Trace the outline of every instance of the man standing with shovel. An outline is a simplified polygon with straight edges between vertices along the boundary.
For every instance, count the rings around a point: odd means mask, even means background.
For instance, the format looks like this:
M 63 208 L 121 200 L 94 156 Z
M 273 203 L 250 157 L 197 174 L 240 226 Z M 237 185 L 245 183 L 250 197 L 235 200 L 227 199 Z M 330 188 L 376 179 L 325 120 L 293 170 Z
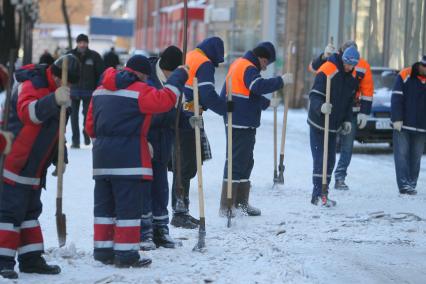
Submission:
M 77 58 L 72 55 L 65 55 L 57 60 L 50 67 L 33 65 L 28 65 L 23 67 L 14 74 L 19 84 L 18 93 L 13 95 L 11 102 L 11 110 L 9 124 L 9 129 L 15 136 L 11 151 L 6 158 L 3 176 L 4 180 L 4 188 L 0 200 L 0 275 L 5 278 L 15 279 L 19 276 L 14 270 L 16 253 L 18 254 L 19 268 L 20 272 L 44 274 L 57 274 L 61 271 L 58 265 L 48 265 L 42 255 L 44 251 L 42 234 L 38 219 L 42 209 L 40 197 L 41 189 L 45 187 L 47 169 L 53 161 L 57 152 L 60 106 L 71 106 L 70 91 L 68 86 L 61 86 L 62 62 L 66 56 L 68 63 L 68 82 L 72 84 L 78 81 L 80 66 Z
M 230 95 L 227 91 L 231 93 L 234 107 L 232 114 L 233 115 L 232 136 L 232 194 L 233 206 L 241 209 L 244 214 L 251 216 L 259 216 L 261 213 L 260 209 L 250 206 L 248 202 L 251 185 L 250 184 L 250 177 L 252 169 L 254 165 L 253 153 L 255 142 L 256 128 L 260 126 L 261 111 L 270 106 L 276 107 L 280 102 L 280 98 L 275 97 L 271 100 L 270 94 L 280 89 L 285 85 L 293 83 L 293 75 L 287 73 L 282 76 L 266 79 L 261 77 L 260 72 L 266 70 L 267 66 L 275 61 L 276 57 L 275 49 L 272 43 L 268 42 L 262 42 L 252 50 L 248 51 L 245 55 L 232 63 L 228 72 L 225 83 L 222 89 L 221 96 L 224 97 Z M 226 216 L 228 211 L 227 204 L 227 184 L 228 180 L 227 167 L 227 162 L 225 162 L 224 178 L 221 198 L 219 215 Z M 228 89 L 229 82 L 232 82 L 232 87 Z M 228 120 L 225 116 L 225 124 Z
M 322 205 L 326 207 L 336 206 L 336 202 L 328 198 L 328 186 L 335 163 L 336 145 L 336 135 L 339 131 L 342 135 L 346 135 L 351 132 L 352 122 L 352 104 L 358 84 L 354 68 L 359 62 L 359 54 L 356 48 L 352 46 L 346 49 L 343 54 L 334 54 L 329 57 L 327 62 L 321 66 L 317 73 L 313 86 L 309 95 L 310 105 L 308 115 L 308 123 L 310 127 L 310 142 L 313 160 L 313 190 L 311 203 L 316 206 L 322 198 Z M 323 160 L 325 160 L 326 166 L 326 180 L 322 181 L 323 175 Z M 324 155 L 324 140 L 328 140 L 327 151 L 328 155 Z M 327 81 L 329 81 L 329 88 L 327 88 Z M 324 139 L 324 133 L 326 135 L 328 139 Z M 329 96 L 330 102 L 325 99 Z M 323 183 L 325 187 L 323 190 Z

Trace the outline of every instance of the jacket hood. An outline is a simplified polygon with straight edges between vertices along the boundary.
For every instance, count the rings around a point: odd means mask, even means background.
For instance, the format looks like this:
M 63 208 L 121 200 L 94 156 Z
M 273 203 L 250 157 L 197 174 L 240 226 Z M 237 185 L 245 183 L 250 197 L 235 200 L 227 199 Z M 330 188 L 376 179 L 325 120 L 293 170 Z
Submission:
M 260 64 L 260 63 L 257 57 L 253 52 L 254 51 L 248 51 L 244 54 L 243 58 L 247 59 L 248 60 L 256 66 L 256 68 L 260 70 L 261 69 Z
M 40 64 L 38 65 L 34 64 L 30 64 L 21 67 L 21 68 L 15 71 L 15 78 L 17 82 L 21 83 L 28 80 L 31 82 L 36 89 L 43 88 L 54 88 L 54 83 L 51 77 L 49 81 L 49 76 L 50 72 L 48 68 L 48 65 L 44 64 Z
M 224 44 L 222 40 L 218 37 L 209 37 L 196 46 L 198 47 L 197 48 L 201 49 L 205 54 L 212 62 L 215 67 L 217 67 L 220 63 L 224 62 Z
M 117 70 L 111 67 L 110 66 L 103 74 L 101 79 L 101 83 L 104 88 L 108 90 L 115 91 L 120 89 L 124 89 L 131 85 L 132 84 L 137 81 L 140 81 L 138 77 L 131 71 L 131 69 L 126 68 L 123 70 Z

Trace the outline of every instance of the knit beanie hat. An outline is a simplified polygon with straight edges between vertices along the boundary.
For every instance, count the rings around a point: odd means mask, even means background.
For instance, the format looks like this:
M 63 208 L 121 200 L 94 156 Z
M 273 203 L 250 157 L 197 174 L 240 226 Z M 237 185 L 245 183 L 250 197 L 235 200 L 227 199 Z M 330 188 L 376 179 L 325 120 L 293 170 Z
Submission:
M 134 55 L 127 61 L 126 66 L 127 67 L 133 70 L 147 75 L 151 75 L 152 70 L 151 69 L 151 65 L 147 57 L 146 57 L 142 55 Z
M 183 55 L 182 51 L 177 47 L 172 45 L 168 47 L 162 52 L 160 56 L 160 60 L 159 64 L 160 68 L 164 70 L 171 71 L 175 70 L 178 66 L 182 65 L 182 61 Z

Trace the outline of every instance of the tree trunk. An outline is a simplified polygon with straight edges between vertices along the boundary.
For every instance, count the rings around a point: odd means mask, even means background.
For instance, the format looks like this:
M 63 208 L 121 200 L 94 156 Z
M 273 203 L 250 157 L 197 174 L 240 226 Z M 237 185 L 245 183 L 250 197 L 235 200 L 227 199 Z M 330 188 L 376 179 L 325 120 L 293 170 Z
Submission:
M 72 42 L 71 31 L 70 22 L 69 18 L 66 4 L 66 0 L 62 0 L 62 4 L 61 7 L 67 31 L 68 46 L 68 50 L 71 50 L 72 48 Z

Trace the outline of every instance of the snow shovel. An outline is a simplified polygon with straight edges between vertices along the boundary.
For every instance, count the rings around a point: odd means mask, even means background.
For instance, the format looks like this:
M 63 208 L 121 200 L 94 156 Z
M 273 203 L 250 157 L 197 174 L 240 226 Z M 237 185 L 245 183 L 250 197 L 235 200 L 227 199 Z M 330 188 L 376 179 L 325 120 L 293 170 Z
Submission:
M 231 227 L 232 209 L 233 205 L 232 192 L 232 170 L 233 166 L 232 159 L 232 112 L 229 108 L 232 102 L 232 76 L 233 75 L 229 76 L 228 85 L 227 99 L 228 103 L 227 122 L 227 153 L 228 151 L 227 160 L 227 203 L 228 207 L 227 214 L 227 227 L 229 228 Z
M 60 112 L 59 131 L 58 151 L 57 172 L 57 187 L 56 210 L 56 220 L 58 239 L 59 243 L 59 247 L 63 247 L 66 242 L 66 217 L 63 213 L 62 203 L 63 187 L 64 158 L 65 137 L 66 115 L 66 106 L 61 106 Z M 68 66 L 67 57 L 64 57 L 62 63 L 62 86 L 67 86 Z
M 273 115 L 274 123 L 273 130 L 274 148 L 274 179 L 273 177 L 274 186 L 278 181 L 277 162 L 277 107 L 274 107 L 273 111 Z M 273 95 L 275 98 L 277 95 L 276 91 Z
M 287 122 L 287 118 L 289 106 L 289 102 L 290 94 L 289 95 L 290 88 L 287 87 L 287 93 L 285 94 L 284 103 L 284 113 L 283 117 L 282 134 L 281 140 L 280 155 L 280 160 L 278 170 L 279 170 L 279 174 L 276 183 L 280 184 L 284 184 L 284 172 L 285 168 L 284 161 L 285 155 L 284 157 L 285 149 L 286 136 Z M 289 43 L 287 55 L 288 59 L 287 60 L 287 73 L 291 73 L 291 62 L 293 43 L 291 40 Z
M 327 175 L 328 159 L 328 155 L 329 133 L 329 114 L 325 114 L 324 127 L 324 133 L 323 154 L 323 158 L 322 179 L 322 192 L 321 196 L 322 204 L 325 205 L 327 204 L 328 196 L 328 188 Z M 326 87 L 326 98 L 325 102 L 330 103 L 331 80 L 330 76 L 327 76 Z
M 195 125 L 195 133 L 196 155 L 197 166 L 198 188 L 199 203 L 200 219 L 198 239 L 198 242 L 192 251 L 197 251 L 202 252 L 205 248 L 205 241 L 206 231 L 205 224 L 204 201 L 203 185 L 202 172 L 202 165 L 201 144 L 200 129 L 198 125 Z M 194 115 L 197 119 L 200 117 L 199 110 L 199 102 L 198 83 L 198 79 L 195 77 L 193 81 L 193 87 L 194 109 Z

